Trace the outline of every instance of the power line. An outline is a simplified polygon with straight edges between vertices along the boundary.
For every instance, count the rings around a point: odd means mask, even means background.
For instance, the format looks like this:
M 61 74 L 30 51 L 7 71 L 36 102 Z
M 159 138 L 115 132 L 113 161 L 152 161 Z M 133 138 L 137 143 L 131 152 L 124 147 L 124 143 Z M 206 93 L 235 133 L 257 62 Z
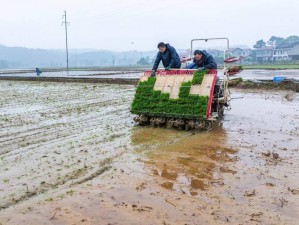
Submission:
M 68 49 L 68 35 L 67 28 L 69 24 L 69 22 L 67 22 L 67 15 L 65 10 L 64 12 L 63 19 L 64 19 L 62 23 L 62 26 L 64 23 L 65 27 L 65 31 L 66 45 L 66 58 L 67 72 L 68 74 L 69 68 L 69 64 Z

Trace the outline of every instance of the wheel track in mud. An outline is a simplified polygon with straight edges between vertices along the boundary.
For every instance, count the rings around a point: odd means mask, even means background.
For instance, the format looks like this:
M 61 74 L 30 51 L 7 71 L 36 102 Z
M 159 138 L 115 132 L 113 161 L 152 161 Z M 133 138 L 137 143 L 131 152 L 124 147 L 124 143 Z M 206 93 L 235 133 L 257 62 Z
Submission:
M 59 134 L 59 138 L 54 139 L 52 138 L 47 138 L 47 142 L 43 143 L 36 137 L 34 138 L 36 141 L 30 143 L 29 147 L 20 148 L 24 150 L 22 150 L 15 153 L 13 148 L 12 147 L 13 151 L 8 154 L 4 155 L 6 158 L 13 157 L 17 158 L 19 156 L 17 155 L 22 155 L 23 160 L 26 155 L 24 155 L 25 153 L 30 152 L 36 149 L 39 149 L 45 145 L 47 145 L 46 151 L 49 147 L 56 148 L 58 148 L 56 147 L 64 144 L 62 143 L 67 143 L 72 141 L 72 140 L 76 139 L 78 130 L 80 128 L 76 127 L 71 130 L 66 130 L 62 133 Z M 86 145 L 90 145 L 91 143 L 95 144 L 97 143 L 104 142 L 112 136 L 116 136 L 120 137 L 125 135 L 128 129 L 124 126 L 121 126 L 117 131 L 112 134 L 108 135 L 102 135 L 100 139 L 92 140 L 83 143 Z M 100 123 L 93 123 L 93 120 L 89 123 L 94 125 L 88 125 L 89 130 L 88 131 L 89 133 L 93 133 L 93 130 L 99 132 L 103 132 L 107 129 L 104 128 L 99 130 L 98 125 L 99 127 Z M 120 119 L 120 123 L 123 119 L 124 123 L 127 119 L 127 115 L 124 115 L 122 119 Z M 42 151 L 39 151 L 41 155 L 46 154 Z M 40 133 L 42 139 L 43 137 L 44 133 Z M 84 130 L 84 127 L 82 127 L 82 130 Z
M 43 98 L 39 95 L 36 96 L 31 92 L 27 94 L 23 92 L 18 95 L 14 95 L 13 93 L 7 92 L 6 95 L 13 95 L 13 97 L 11 98 L 6 98 L 1 96 L 1 101 L 3 105 L 5 102 L 5 106 L 10 109 L 15 107 L 16 108 L 25 103 L 27 104 L 29 99 L 35 98 L 33 102 L 36 103 L 45 103 Z M 62 96 L 62 93 L 57 91 L 58 92 L 54 92 L 52 90 L 50 94 L 49 91 L 46 96 L 48 97 L 45 99 L 51 99 L 55 96 L 55 102 L 57 103 L 61 100 L 65 100 L 73 104 L 77 100 L 82 100 L 82 95 L 81 96 L 79 91 L 74 97 L 74 95 L 70 96 L 68 95 Z M 105 93 L 102 92 L 98 95 L 111 96 L 108 94 L 109 90 L 109 86 L 105 86 L 108 87 L 100 90 L 108 93 Z M 128 90 L 119 90 L 113 94 L 118 94 L 134 90 L 131 88 L 126 89 Z M 63 93 L 68 92 L 77 91 L 79 90 L 75 88 L 70 90 L 67 90 Z M 92 96 L 88 96 L 90 101 L 98 98 L 89 98 Z M 93 90 L 92 88 L 92 91 L 99 91 L 99 90 Z M 1 91 L 5 92 L 5 89 Z M 73 102 L 72 102 L 68 100 L 73 100 Z M 61 101 L 60 104 L 64 104 Z M 91 91 L 89 90 L 83 90 L 86 91 Z M 2 108 L 4 108 L 5 109 L 6 108 L 2 106 Z M 82 94 L 85 94 L 84 91 Z
M 118 99 L 109 99 L 104 101 L 98 102 L 98 98 L 93 98 L 95 99 L 89 99 L 89 101 L 91 101 L 90 105 L 84 105 L 85 107 L 93 105 L 97 106 L 95 105 L 99 104 L 105 104 L 116 100 Z M 55 107 L 58 109 L 62 109 L 56 113 L 64 113 L 65 110 L 66 112 L 66 106 L 62 104 L 58 106 Z M 44 112 L 48 109 L 47 108 L 44 109 L 36 110 L 34 112 L 42 114 L 47 114 Z M 2 125 L 0 131 L 1 132 L 3 132 L 2 129 L 8 127 L 12 127 L 15 125 L 10 124 L 7 126 Z M 21 104 L 20 105 L 20 101 L 18 101 L 19 104 L 17 105 L 14 104 L 13 106 L 17 108 L 25 104 Z M 73 101 L 68 104 L 72 105 L 76 104 L 79 102 Z M 115 93 L 115 94 L 119 94 L 124 93 L 124 91 L 123 91 Z M 21 124 L 17 124 L 14 126 L 23 125 Z M 34 102 L 37 103 L 43 103 L 42 101 L 40 102 Z M 52 106 L 53 108 L 53 105 L 49 107 L 50 110 Z M 1 137 L 2 136 L 0 132 L 0 139 Z M 65 101 L 68 99 L 62 99 Z M 6 115 L 4 114 L 2 117 L 3 117 Z M 75 108 L 77 107 L 73 107 L 73 109 Z M 0 119 L 1 117 L 1 115 L 0 114 Z M 19 116 L 20 118 L 20 115 L 16 115 Z M 95 101 L 97 102 L 92 102 Z M 131 91 L 130 89 L 129 91 Z M 72 97 L 71 99 L 73 99 Z M 32 111 L 31 113 L 33 113 Z
M 100 102 L 92 103 L 83 106 L 85 107 L 85 108 L 93 106 L 99 106 L 97 107 L 106 106 L 109 102 L 109 105 L 114 104 L 118 104 L 119 102 L 114 101 L 117 99 L 112 99 L 114 100 L 109 100 Z M 56 114 L 63 115 L 68 115 L 68 113 L 67 112 L 71 110 L 73 111 L 76 109 L 75 107 L 71 109 L 64 106 L 56 112 L 55 113 L 51 113 L 54 114 L 51 116 L 55 116 Z M 44 115 L 48 115 L 48 117 L 44 117 L 41 119 L 54 119 L 50 117 L 49 116 L 50 115 L 47 111 L 46 113 L 44 110 L 42 112 L 38 111 L 36 113 Z M 21 124 L 16 124 L 12 125 L 2 126 L 2 128 L 6 128 L 7 127 L 12 128 L 24 125 L 20 123 Z M 12 134 L 6 132 L 6 134 L 2 131 L 0 131 L 4 133 L 0 135 L 0 139 L 6 136 L 10 136 Z M 125 102 L 125 103 L 130 100 L 132 99 L 127 99 Z M 58 119 L 63 119 L 62 116 Z M 58 118 L 55 118 L 56 121 Z M 75 112 L 72 113 L 75 114 Z M 35 129 L 37 128 L 32 128 Z M 27 130 L 29 129 L 24 129 Z M 58 117 L 60 117 L 59 115 Z M 19 122 L 18 120 L 17 122 Z M 22 132 L 21 130 L 20 132 Z
M 10 119 L 1 123 L 0 138 L 0 175 L 0 180 L 8 177 L 12 180 L 7 184 L 0 184 L 0 189 L 6 190 L 0 196 L 0 210 L 4 209 L 29 199 L 47 191 L 56 189 L 72 180 L 72 186 L 84 183 L 106 171 L 111 166 L 98 167 L 98 160 L 116 158 L 127 150 L 123 147 L 127 142 L 127 134 L 131 126 L 131 121 L 128 106 L 133 94 L 132 86 L 122 87 L 111 85 L 91 84 L 97 87 L 94 91 L 93 87 L 88 90 L 93 94 L 82 95 L 83 86 L 75 85 L 69 92 L 73 94 L 64 99 L 64 96 L 55 96 L 60 91 L 54 93 L 41 86 L 40 91 L 44 91 L 51 98 L 57 98 L 54 103 L 44 103 L 42 99 L 33 103 L 47 106 L 33 110 L 29 109 L 30 115 L 25 110 L 20 113 L 13 112 L 20 107 L 26 107 L 34 99 L 34 95 L 24 93 L 22 98 L 17 99 L 17 103 L 8 104 L 4 102 L 15 100 L 14 91 L 10 92 L 11 98 L 7 97 L 0 103 L 0 109 L 3 108 L 12 114 L 4 115 Z M 78 106 L 86 109 L 79 113 L 75 112 Z M 79 153 L 84 150 L 88 149 L 88 154 Z M 50 113 L 48 117 L 38 115 Z M 74 143 L 73 147 L 69 147 L 69 143 Z M 113 93 L 108 93 L 112 89 Z M 86 168 L 85 160 L 88 166 Z M 42 180 L 46 179 L 46 183 Z
M 92 127 L 96 127 L 102 122 L 95 118 L 91 117 L 80 121 L 82 123 L 86 123 L 85 126 L 79 126 L 73 127 L 70 129 L 63 127 L 66 123 L 60 123 L 60 127 L 58 124 L 54 124 L 57 125 L 53 127 L 51 126 L 46 126 L 47 130 L 46 131 L 42 131 L 43 128 L 36 128 L 40 130 L 40 131 L 35 133 L 36 129 L 32 129 L 28 132 L 24 133 L 21 132 L 12 134 L 9 135 L 20 135 L 13 138 L 4 140 L 2 138 L 0 142 L 5 143 L 4 145 L 0 145 L 1 150 L 2 149 L 7 149 L 4 151 L 0 152 L 0 155 L 6 154 L 6 153 L 10 152 L 9 148 L 12 149 L 22 146 L 22 142 L 23 143 L 31 142 L 29 143 L 31 144 L 35 143 L 33 142 L 40 143 L 42 140 L 47 139 L 46 136 L 47 135 L 55 134 L 57 131 L 60 136 L 65 133 L 74 134 L 78 132 L 78 129 L 83 128 L 87 126 L 90 128 Z M 118 109 L 114 109 L 110 111 L 106 112 L 109 113 L 115 113 L 122 109 L 124 110 L 127 107 L 125 107 Z M 34 138 L 34 141 L 30 141 L 30 137 Z M 65 128 L 61 130 L 56 129 L 61 127 Z M 70 123 L 75 123 L 79 121 L 73 121 Z M 95 124 L 94 122 L 97 122 L 97 120 L 99 124 Z M 33 132 L 30 134 L 31 130 Z M 64 137 L 65 137 L 69 135 L 65 135 Z M 14 144 L 16 146 L 11 146 Z M 127 114 L 126 117 L 128 116 Z
M 90 180 L 91 180 L 107 171 L 112 167 L 103 163 L 104 165 L 101 166 L 88 175 L 84 177 L 81 179 L 77 177 L 77 171 L 74 171 L 74 173 L 70 175 L 72 176 L 67 176 L 67 179 L 63 179 L 63 181 L 52 184 L 47 184 L 39 187 L 32 191 L 27 190 L 26 192 L 17 198 L 14 198 L 13 201 L 8 202 L 0 203 L 0 211 L 16 205 L 29 199 L 37 196 L 40 194 L 45 194 L 45 193 L 50 191 L 51 190 L 56 189 L 60 186 L 67 185 L 68 181 L 72 181 L 73 182 L 67 186 L 71 186 L 69 187 L 76 185 L 81 184 Z M 85 172 L 83 175 L 85 175 L 86 171 L 82 171 Z M 81 174 L 83 172 L 81 171 L 80 171 Z M 112 161 L 112 159 L 109 160 Z
M 119 102 L 114 100 L 118 100 L 116 99 L 110 99 L 108 100 L 107 100 L 99 102 L 92 102 L 88 104 L 84 105 L 84 107 L 98 106 L 100 107 L 105 104 L 110 103 L 110 107 L 111 105 L 111 103 L 116 104 L 116 105 L 120 103 Z M 9 136 L 10 137 L 19 133 L 23 132 L 24 131 L 20 131 L 18 132 L 13 132 L 6 134 L 0 136 L 0 142 L 9 141 L 2 138 Z M 58 114 L 64 114 L 66 110 L 71 110 L 69 109 L 65 109 L 65 106 L 63 106 L 61 110 L 60 108 L 55 112 L 53 113 Z M 38 127 L 33 127 L 32 130 L 34 129 L 35 130 L 40 128 Z M 125 100 L 129 101 L 131 99 L 129 98 Z M 23 129 L 28 132 L 29 129 Z M 125 102 L 121 104 L 125 104 L 127 102 Z M 46 118 L 40 118 L 43 119 L 48 119 Z M 62 118 L 62 122 L 63 120 L 65 118 Z M 57 121 L 56 123 L 54 125 L 57 125 Z M 49 127 L 53 126 L 53 123 L 52 125 Z M 57 118 L 54 119 L 57 120 Z M 92 100 L 94 100 L 93 98 Z M 75 108 L 74 106 L 73 108 Z M 48 114 L 50 114 L 49 112 Z M 45 128 L 47 128 L 46 126 Z M 96 101 L 96 98 L 95 99 Z M 116 102 L 113 102 L 114 101 Z
M 65 130 L 62 132 L 60 131 L 59 135 L 55 140 L 51 139 L 44 142 L 43 143 L 43 138 L 47 139 L 47 135 L 46 137 L 44 132 L 37 133 L 40 134 L 40 137 L 36 137 L 35 134 L 26 136 L 23 138 L 34 137 L 35 141 L 31 141 L 30 144 L 31 148 L 27 148 L 25 147 L 21 148 L 26 150 L 21 151 L 18 151 L 17 154 L 18 154 L 26 153 L 26 152 L 47 144 L 48 145 L 52 143 L 56 143 L 56 145 L 59 145 L 60 143 L 67 142 L 77 136 L 78 130 L 77 128 L 70 130 Z M 2 152 L 0 155 L 7 157 L 11 156 L 16 154 L 14 151 L 16 150 L 16 147 L 19 147 L 20 142 L 17 144 L 15 144 L 16 146 L 7 145 L 12 149 L 10 150 L 6 150 L 6 152 Z M 97 128 L 99 124 L 94 124 L 90 126 L 88 127 L 90 128 L 94 127 Z M 51 137 L 51 134 L 53 134 L 56 132 L 55 130 L 52 132 L 46 134 Z M 123 117 L 123 122 L 127 120 L 127 116 Z M 117 130 L 120 131 L 125 128 L 119 127 L 121 129 Z M 104 129 L 102 130 L 97 129 L 97 131 L 105 131 Z M 110 136 L 107 134 L 106 138 Z M 105 138 L 105 136 L 103 136 L 103 141 Z M 25 141 L 23 142 L 27 142 L 29 141 Z M 112 135 L 114 134 L 109 135 L 111 136 Z M 122 120 L 118 120 L 121 121 L 122 121 Z

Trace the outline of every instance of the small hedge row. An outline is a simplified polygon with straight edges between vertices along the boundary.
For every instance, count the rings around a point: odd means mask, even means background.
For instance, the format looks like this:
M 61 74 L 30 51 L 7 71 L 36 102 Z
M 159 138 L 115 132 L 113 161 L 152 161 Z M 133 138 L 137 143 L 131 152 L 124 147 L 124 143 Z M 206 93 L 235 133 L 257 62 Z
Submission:
M 147 81 L 139 82 L 136 91 L 134 99 L 131 108 L 131 112 L 135 114 L 143 114 L 151 116 L 163 116 L 179 118 L 195 118 L 200 119 L 205 118 L 207 105 L 208 101 L 208 96 L 189 95 L 192 84 L 201 84 L 203 77 L 206 72 L 204 71 L 202 72 L 195 72 L 192 81 L 182 83 L 180 88 L 179 95 L 178 99 L 169 99 L 169 93 L 163 93 L 160 91 L 156 91 L 153 89 L 155 84 L 156 78 L 154 77 L 149 77 Z

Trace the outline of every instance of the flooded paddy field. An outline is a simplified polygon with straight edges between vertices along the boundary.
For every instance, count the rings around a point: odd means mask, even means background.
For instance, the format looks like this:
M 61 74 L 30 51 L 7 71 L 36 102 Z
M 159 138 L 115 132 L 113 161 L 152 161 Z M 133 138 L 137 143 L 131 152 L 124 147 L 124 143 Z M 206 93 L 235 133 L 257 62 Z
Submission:
M 124 68 L 109 70 L 88 70 L 68 71 L 45 71 L 38 77 L 34 71 L 27 70 L 23 71 L 13 70 L 0 70 L 0 80 L 8 77 L 13 78 L 18 78 L 22 81 L 22 78 L 55 78 L 78 79 L 108 79 L 106 78 L 115 79 L 139 79 L 141 75 L 145 69 L 140 68 L 138 69 L 124 70 Z M 232 76 L 232 78 L 241 78 L 245 80 L 273 80 L 273 77 L 277 76 L 280 77 L 285 77 L 286 79 L 299 80 L 299 69 L 279 70 L 273 70 L 257 69 L 247 70 L 249 69 L 241 71 L 241 73 L 235 76 Z M 221 79 L 223 76 L 223 70 L 218 68 L 218 75 Z
M 97 70 L 93 71 L 91 70 L 83 71 L 85 70 L 75 71 L 47 71 L 43 72 L 40 76 L 37 76 L 35 71 L 29 71 L 31 70 L 27 71 L 0 71 L 0 78 L 7 77 L 7 76 L 11 77 L 28 78 L 34 77 L 51 78 L 118 78 L 131 79 L 140 76 L 140 71 L 136 71 L 110 70 L 109 71 L 103 70 Z
M 210 132 L 197 133 L 166 129 L 134 126 L 129 109 L 134 93 L 134 85 L 78 83 L 0 81 L 0 224 L 96 224 L 289 224 L 299 224 L 299 94 L 294 92 L 272 91 L 232 90 L 232 109 L 226 112 L 225 119 Z

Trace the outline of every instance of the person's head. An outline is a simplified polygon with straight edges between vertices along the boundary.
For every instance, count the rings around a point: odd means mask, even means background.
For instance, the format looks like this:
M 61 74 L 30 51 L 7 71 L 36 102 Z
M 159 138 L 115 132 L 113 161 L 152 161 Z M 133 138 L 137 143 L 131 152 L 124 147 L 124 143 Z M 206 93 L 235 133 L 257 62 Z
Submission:
M 194 52 L 194 56 L 195 60 L 201 60 L 203 56 L 201 51 L 199 50 L 195 50 Z
M 160 53 L 164 53 L 166 50 L 166 44 L 164 42 L 160 42 L 157 47 L 158 47 Z

